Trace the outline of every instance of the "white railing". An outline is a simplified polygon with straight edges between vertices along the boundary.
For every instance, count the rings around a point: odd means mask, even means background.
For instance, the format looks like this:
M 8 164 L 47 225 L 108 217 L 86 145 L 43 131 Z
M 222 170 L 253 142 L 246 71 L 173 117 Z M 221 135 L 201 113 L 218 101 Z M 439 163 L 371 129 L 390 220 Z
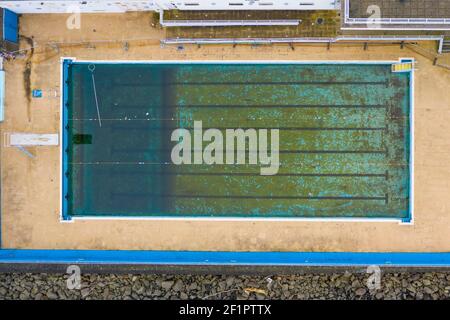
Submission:
M 440 35 L 371 35 L 359 36 L 347 35 L 343 35 L 336 38 L 336 39 L 341 40 L 365 40 L 372 41 L 381 40 L 379 41 L 388 40 L 421 41 L 427 40 L 438 41 L 445 39 Z
M 259 44 L 282 43 L 322 43 L 335 42 L 336 39 L 332 38 L 215 38 L 217 39 L 199 38 L 196 39 L 192 38 L 167 38 L 160 41 L 164 44 Z
M 334 2 L 335 10 L 341 10 L 341 0 L 335 0 Z
M 341 36 L 334 38 L 316 38 L 312 37 L 300 38 L 170 38 L 161 40 L 162 43 L 169 44 L 194 44 L 211 43 L 215 44 L 254 43 L 284 43 L 307 42 L 312 42 L 310 43 L 319 42 L 323 43 L 326 42 L 349 41 L 426 41 L 424 40 L 438 41 L 442 40 L 443 36 L 432 36 L 420 35 L 416 36 L 410 35 L 412 36 Z
M 450 18 L 393 18 L 348 18 L 345 22 L 349 24 L 360 24 L 375 23 L 373 22 L 384 24 L 450 24 Z
M 161 25 L 167 27 L 191 27 L 222 26 L 295 26 L 300 24 L 301 20 L 289 19 L 282 20 L 161 20 Z
M 443 46 L 444 38 L 443 36 L 422 35 L 413 35 L 409 36 L 341 36 L 334 38 L 315 38 L 311 37 L 305 38 L 217 38 L 213 39 L 205 38 L 170 38 L 161 40 L 161 44 L 260 44 L 283 43 L 333 43 L 341 41 L 394 41 L 398 42 L 405 41 L 439 41 L 439 46 L 438 53 L 441 54 Z
M 350 4 L 349 0 L 343 0 L 344 2 L 344 22 L 345 22 L 350 18 L 349 16 L 350 8 Z

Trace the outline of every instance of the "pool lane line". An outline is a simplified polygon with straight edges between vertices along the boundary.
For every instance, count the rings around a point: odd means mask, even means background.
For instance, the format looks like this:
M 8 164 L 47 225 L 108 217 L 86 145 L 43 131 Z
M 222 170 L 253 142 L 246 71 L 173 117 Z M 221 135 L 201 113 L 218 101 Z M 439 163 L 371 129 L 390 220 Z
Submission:
M 365 178 L 365 177 L 372 178 L 384 178 L 385 180 L 389 180 L 389 174 L 387 169 L 384 173 L 278 173 L 270 177 L 358 177 Z M 259 172 L 204 172 L 197 171 L 191 172 L 161 171 L 155 172 L 151 171 L 153 172 L 148 172 L 149 175 L 155 175 L 178 176 L 262 176 Z M 118 174 L 131 175 L 135 174 L 140 175 L 144 174 L 140 171 L 139 172 L 121 172 Z M 142 164 L 140 163 L 113 163 L 113 165 L 118 164 L 132 165 L 133 164 Z M 79 165 L 90 164 L 86 163 L 71 163 L 69 164 Z M 169 163 L 151 163 L 154 164 L 171 164 Z M 105 163 L 94 163 L 97 164 L 107 164 Z
M 149 175 L 177 176 L 240 176 L 253 177 L 251 176 L 260 177 L 266 177 L 268 176 L 263 176 L 258 172 L 198 172 L 180 172 L 170 171 L 148 172 L 134 171 L 136 172 L 125 172 L 117 172 L 117 174 L 128 175 L 140 175 L 144 174 Z M 386 173 L 341 173 L 343 174 L 335 173 L 278 173 L 269 177 L 334 177 L 338 178 L 340 177 L 344 177 L 379 178 L 383 178 L 386 180 L 388 180 L 387 170 Z M 111 174 L 113 175 L 116 173 L 112 172 Z
M 242 86 L 255 85 L 253 86 L 266 85 L 318 85 L 316 86 L 329 85 L 379 85 L 388 86 L 390 82 L 386 81 L 371 81 L 367 82 L 355 81 L 343 81 L 339 82 L 327 81 L 298 81 L 262 82 L 255 81 L 243 82 L 233 81 L 235 82 L 178 82 L 156 83 L 125 84 L 121 85 L 119 83 L 118 87 L 134 87 L 138 86 L 142 87 L 181 86 L 233 86 L 237 85 Z
M 327 105 L 297 104 L 287 104 L 285 105 L 174 105 L 175 108 L 262 108 L 260 109 L 267 108 L 348 108 L 377 109 L 387 109 L 390 107 L 387 105 Z
M 387 149 L 383 150 L 280 150 L 279 153 L 286 154 L 383 154 L 387 155 Z
M 279 150 L 278 152 L 281 154 L 383 154 L 387 155 L 387 150 Z M 150 152 L 170 152 L 173 150 L 170 148 L 152 149 L 144 148 L 115 148 L 114 145 L 111 149 L 115 153 L 131 152 L 134 150 L 134 152 L 143 152 L 141 153 Z M 238 152 L 247 154 L 252 153 L 259 153 L 259 151 L 243 150 L 234 150 L 235 155 Z M 194 150 L 191 150 L 191 153 L 203 153 L 205 150 Z M 224 155 L 226 152 L 224 149 Z
M 253 129 L 257 130 L 264 129 L 269 130 L 292 131 L 388 131 L 388 126 L 382 127 L 283 127 L 249 126 L 244 127 L 240 126 L 234 127 L 230 126 L 228 127 L 202 127 L 203 130 L 213 129 L 222 130 L 236 130 L 240 129 L 244 130 Z M 114 130 L 139 130 L 143 131 L 160 130 L 162 129 L 162 127 L 142 126 L 136 127 L 122 126 L 124 122 L 130 121 L 125 119 L 123 120 L 119 120 L 120 123 L 115 123 L 110 125 L 110 128 Z M 195 128 L 191 126 L 167 126 L 166 129 L 172 130 L 179 129 L 194 130 Z M 93 120 L 87 120 L 90 121 L 95 121 Z
M 95 162 L 67 162 L 68 165 L 80 165 L 78 166 L 87 165 L 161 165 L 159 166 L 166 165 L 170 165 L 174 166 L 175 165 L 171 162 L 156 162 L 136 161 L 132 162 L 114 161 L 99 161 Z M 223 165 L 232 166 L 242 166 L 239 164 L 225 164 Z M 399 164 L 395 166 L 406 167 L 408 166 L 403 164 Z M 258 165 L 252 165 L 258 168 L 260 168 L 260 167 L 259 163 Z M 391 163 L 390 167 L 395 167 Z M 388 180 L 390 175 L 386 175 Z M 379 162 L 374 162 L 375 164 L 379 164 Z M 281 168 L 284 165 L 280 165 Z M 366 162 L 369 163 L 371 162 Z
M 383 196 L 348 196 L 263 196 L 265 195 L 257 196 L 229 195 L 208 195 L 200 194 L 202 195 L 188 194 L 163 194 L 141 193 L 124 193 L 114 192 L 109 194 L 112 197 L 149 197 L 172 198 L 181 198 L 204 199 L 256 199 L 279 200 L 346 200 L 369 201 L 382 201 L 388 204 L 388 195 L 386 194 Z
M 241 129 L 244 130 L 253 129 L 258 130 L 262 129 L 273 130 L 300 131 L 386 131 L 388 127 L 272 127 L 258 126 L 260 127 L 253 126 L 255 127 L 248 126 L 244 127 L 240 126 L 237 126 L 233 128 L 227 127 L 202 127 L 203 130 L 213 129 L 224 130 L 230 129 L 235 130 Z M 181 127 L 182 129 L 193 130 L 196 128 L 190 126 L 188 127 Z M 173 127 L 170 129 L 177 129 L 180 127 Z
M 380 130 L 387 129 L 387 124 L 384 128 L 382 127 L 336 127 L 264 127 L 253 127 L 255 126 L 249 127 L 235 126 L 235 128 L 231 125 L 226 127 L 201 127 L 204 129 L 276 129 L 299 130 L 364 130 L 362 129 L 371 130 Z M 186 121 L 186 119 L 180 118 L 163 118 L 165 119 L 157 118 L 102 118 L 102 121 L 166 121 Z M 98 121 L 98 118 L 72 118 L 67 121 L 81 121 L 79 122 L 87 121 Z M 268 119 L 257 118 L 259 119 L 246 119 L 245 122 L 258 122 L 263 121 Z M 192 127 L 181 127 L 186 129 L 195 129 Z M 172 128 L 181 128 L 176 126 Z M 189 122 L 193 122 L 190 119 Z M 230 119 L 235 120 L 237 119 Z
M 292 131 L 385 131 L 389 130 L 387 126 L 383 127 L 279 127 L 251 126 L 241 127 L 243 126 L 238 126 L 234 127 L 230 126 L 228 127 L 202 127 L 203 130 L 213 129 L 222 130 L 236 130 L 240 129 L 245 130 L 253 129 L 258 130 L 264 129 L 269 130 Z M 121 124 L 112 124 L 111 127 L 112 129 L 125 130 L 161 130 L 163 127 L 140 126 L 142 127 L 121 127 Z M 189 126 L 173 126 L 171 127 L 165 127 L 171 130 L 180 129 L 193 130 L 196 128 Z M 122 122 L 131 121 L 126 119 L 118 120 L 114 120 L 102 119 L 102 121 L 118 121 Z M 96 121 L 100 119 L 90 119 L 88 120 L 81 120 L 84 121 Z M 142 120 L 143 121 L 150 121 L 148 120 Z
M 361 178 L 370 177 L 383 178 L 387 180 L 387 172 L 385 173 L 366 173 L 326 173 L 279 173 L 269 177 L 363 177 Z M 149 172 L 149 175 L 156 175 L 179 176 L 256 176 L 267 177 L 262 175 L 258 172 L 250 173 L 252 172 L 187 172 L 180 172 L 162 171 L 157 172 Z M 134 174 L 142 174 L 142 172 L 137 172 Z M 124 174 L 130 174 L 129 172 Z
M 171 109 L 178 108 L 350 108 L 373 109 L 386 109 L 390 107 L 387 105 L 321 105 L 299 104 L 273 105 L 235 105 L 237 104 L 229 105 L 197 105 L 199 104 L 183 105 L 176 104 L 172 105 L 163 106 Z M 161 108 L 161 105 L 141 106 L 120 105 L 121 108 L 126 109 L 148 109 Z

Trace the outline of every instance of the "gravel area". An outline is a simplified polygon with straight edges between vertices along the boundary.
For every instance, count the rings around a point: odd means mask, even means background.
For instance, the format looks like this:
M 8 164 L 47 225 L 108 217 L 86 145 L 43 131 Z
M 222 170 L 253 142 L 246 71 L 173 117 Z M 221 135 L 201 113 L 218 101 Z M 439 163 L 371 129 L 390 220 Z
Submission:
M 345 273 L 319 274 L 252 276 L 245 276 L 179 275 L 149 275 L 119 274 L 84 274 L 81 278 L 81 288 L 69 290 L 66 284 L 69 275 L 55 274 L 0 274 L 0 299 L 7 299 L 450 299 L 450 273 L 382 273 L 381 280 L 381 285 L 379 289 L 369 290 L 366 285 L 369 274 L 362 273 Z

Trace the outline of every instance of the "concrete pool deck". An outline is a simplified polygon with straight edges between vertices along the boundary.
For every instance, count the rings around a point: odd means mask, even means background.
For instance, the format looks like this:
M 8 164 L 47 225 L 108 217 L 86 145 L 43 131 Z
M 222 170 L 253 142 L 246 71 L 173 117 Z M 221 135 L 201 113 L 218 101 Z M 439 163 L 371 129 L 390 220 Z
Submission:
M 288 45 L 255 47 L 249 46 L 186 46 L 183 51 L 171 46 L 161 48 L 159 41 L 164 35 L 162 30 L 152 27 L 149 13 L 120 15 L 82 15 L 81 30 L 66 30 L 66 17 L 59 15 L 26 15 L 21 18 L 21 33 L 30 39 L 23 41 L 22 47 L 29 47 L 28 42 L 34 41 L 34 54 L 5 63 L 6 87 L 5 122 L 0 125 L 1 134 L 14 132 L 35 133 L 58 133 L 60 126 L 60 57 L 73 57 L 86 60 L 261 60 L 397 60 L 401 57 L 414 57 L 418 62 L 415 74 L 415 202 L 414 225 L 400 225 L 394 222 L 334 222 L 214 221 L 98 220 L 75 221 L 70 223 L 60 223 L 60 147 L 28 147 L 35 158 L 31 159 L 15 148 L 1 146 L 2 184 L 2 248 L 43 249 L 116 249 L 258 251 L 296 251 L 441 252 L 450 251 L 450 196 L 450 132 L 448 126 L 450 99 L 450 71 L 433 66 L 431 61 L 408 49 L 401 49 L 396 45 L 371 46 L 364 52 L 362 44 L 355 46 L 332 46 L 330 51 L 324 46 L 300 46 L 293 51 Z M 43 89 L 43 98 L 31 98 L 32 89 Z M 44 46 L 48 42 L 72 42 L 64 46 Z M 107 39 L 124 39 L 117 42 L 99 41 Z M 127 39 L 139 39 L 124 45 Z M 86 41 L 93 41 L 90 45 L 82 44 Z

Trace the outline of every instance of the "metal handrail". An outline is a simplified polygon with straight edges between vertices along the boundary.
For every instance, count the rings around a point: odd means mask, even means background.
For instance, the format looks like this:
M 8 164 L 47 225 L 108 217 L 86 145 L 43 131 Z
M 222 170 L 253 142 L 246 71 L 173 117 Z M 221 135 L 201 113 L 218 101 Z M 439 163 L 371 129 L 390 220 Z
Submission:
M 194 44 L 209 43 L 219 44 L 232 43 L 230 44 L 239 43 L 288 43 L 303 42 L 318 43 L 344 41 L 386 41 L 394 40 L 397 41 L 414 41 L 427 40 L 440 41 L 444 38 L 441 36 L 427 36 L 423 35 L 411 36 L 405 35 L 407 36 L 341 36 L 334 38 L 316 38 L 312 37 L 298 38 L 171 38 L 160 40 L 164 43 L 169 44 L 196 43 Z
M 376 23 L 391 24 L 450 24 L 450 18 L 374 18 L 347 18 L 345 22 L 349 24 L 364 24 L 378 22 Z
M 297 19 L 282 19 L 278 20 L 167 20 L 161 21 L 161 25 L 168 27 L 177 26 L 193 27 L 196 26 L 264 26 L 287 25 L 294 26 L 300 24 L 301 20 Z

